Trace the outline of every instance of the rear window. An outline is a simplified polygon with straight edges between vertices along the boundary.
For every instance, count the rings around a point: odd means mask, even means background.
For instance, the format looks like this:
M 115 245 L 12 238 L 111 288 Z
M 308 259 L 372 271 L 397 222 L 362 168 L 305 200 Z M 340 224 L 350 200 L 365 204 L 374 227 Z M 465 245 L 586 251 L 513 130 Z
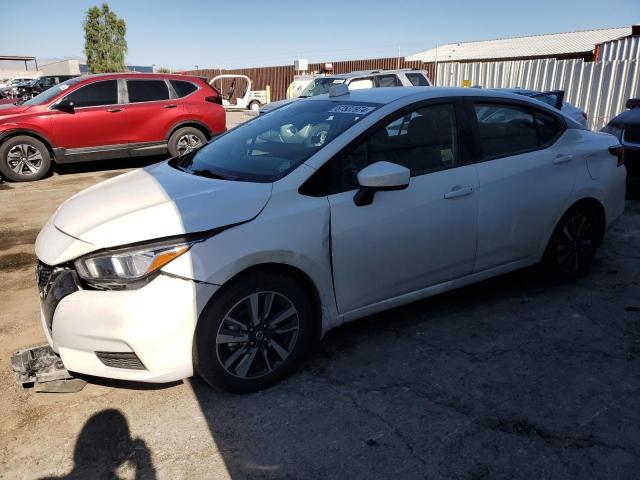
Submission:
M 419 73 L 405 73 L 406 76 L 413 86 L 430 86 L 429 83 L 424 75 Z
M 130 103 L 134 103 L 163 100 L 167 100 L 170 98 L 167 84 L 162 80 L 127 80 L 127 84 Z
M 563 126 L 559 119 L 553 115 L 522 106 L 493 103 L 489 104 L 475 103 L 475 111 L 478 123 L 478 131 L 485 160 L 520 154 L 526 152 L 549 146 L 559 137 L 563 130 Z
M 180 98 L 184 97 L 196 91 L 198 87 L 194 84 L 190 82 L 174 80 L 171 80 L 171 84 L 177 95 Z

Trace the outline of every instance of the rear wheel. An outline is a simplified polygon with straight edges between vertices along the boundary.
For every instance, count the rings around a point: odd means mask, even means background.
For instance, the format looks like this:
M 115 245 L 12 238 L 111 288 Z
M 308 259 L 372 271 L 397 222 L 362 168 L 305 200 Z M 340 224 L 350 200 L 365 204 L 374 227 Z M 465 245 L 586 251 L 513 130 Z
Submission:
M 203 146 L 208 141 L 206 135 L 201 131 L 193 127 L 183 127 L 174 132 L 169 139 L 168 144 L 168 150 L 171 156 L 174 157 L 183 155 Z
M 562 217 L 555 230 L 550 241 L 545 254 L 545 263 L 549 271 L 558 278 L 566 281 L 573 280 L 583 275 L 590 269 L 601 235 L 602 229 L 601 220 L 594 210 L 585 206 L 579 206 L 571 209 Z
M 51 158 L 47 147 L 40 141 L 33 137 L 24 135 L 10 138 L 0 145 L 0 172 L 7 178 L 13 181 L 22 182 L 38 180 L 42 178 L 46 175 L 50 168 Z
M 256 101 L 249 103 L 249 109 L 252 111 L 259 111 L 260 107 L 260 103 Z
M 313 324 L 313 310 L 311 302 L 305 290 L 289 277 L 267 272 L 257 272 L 238 278 L 213 298 L 205 308 L 198 323 L 194 345 L 194 358 L 197 370 L 207 383 L 232 392 L 243 393 L 266 388 L 287 375 L 300 364 L 312 340 Z

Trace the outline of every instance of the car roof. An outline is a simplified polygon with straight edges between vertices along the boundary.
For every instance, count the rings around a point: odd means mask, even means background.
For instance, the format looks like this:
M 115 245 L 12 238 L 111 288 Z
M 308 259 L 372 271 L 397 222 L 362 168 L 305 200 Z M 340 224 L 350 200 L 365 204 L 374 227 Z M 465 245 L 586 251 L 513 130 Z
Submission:
M 632 109 L 627 110 L 614 117 L 610 122 L 611 125 L 616 126 L 620 128 L 640 128 L 640 106 Z
M 530 100 L 528 97 L 505 91 L 500 91 L 485 89 L 480 89 L 460 88 L 416 86 L 417 87 L 389 87 L 351 90 L 349 94 L 333 98 L 351 101 L 358 101 L 387 104 L 405 97 L 416 96 L 416 99 L 426 99 L 446 97 L 479 97 L 513 99 L 521 101 L 526 101 L 539 106 L 544 104 Z M 329 96 L 326 94 L 316 96 L 303 99 L 304 101 L 325 100 Z
M 318 78 L 328 78 L 347 79 L 368 76 L 372 76 L 389 74 L 402 73 L 425 73 L 424 70 L 407 68 L 407 69 L 379 70 L 369 70 L 355 71 L 347 73 L 337 74 L 329 74 Z
M 77 77 L 78 81 L 83 82 L 99 79 L 117 79 L 121 78 L 130 79 L 147 79 L 151 78 L 175 80 L 183 80 L 192 81 L 197 80 L 202 81 L 202 79 L 196 76 L 183 75 L 177 74 L 155 73 L 137 73 L 132 72 L 128 73 L 111 73 L 91 74 L 87 74 Z

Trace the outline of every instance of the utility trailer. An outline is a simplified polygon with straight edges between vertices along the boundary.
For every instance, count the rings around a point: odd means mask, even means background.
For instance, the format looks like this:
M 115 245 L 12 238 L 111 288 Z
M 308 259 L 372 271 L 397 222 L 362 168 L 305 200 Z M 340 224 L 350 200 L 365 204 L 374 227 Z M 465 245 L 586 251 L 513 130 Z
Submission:
M 251 88 L 252 83 L 249 77 L 244 75 L 228 74 L 223 74 L 215 77 L 208 83 L 221 92 L 222 98 L 222 104 L 225 110 L 244 110 L 248 109 L 254 111 L 259 111 L 260 107 L 268 103 L 267 90 L 252 91 Z M 246 86 L 244 90 L 240 92 L 242 94 L 236 94 L 238 78 L 246 81 Z M 223 79 L 231 79 L 231 84 L 226 93 L 223 90 L 224 84 Z M 220 88 L 215 86 L 215 82 L 220 80 Z M 235 93 L 235 103 L 233 103 Z

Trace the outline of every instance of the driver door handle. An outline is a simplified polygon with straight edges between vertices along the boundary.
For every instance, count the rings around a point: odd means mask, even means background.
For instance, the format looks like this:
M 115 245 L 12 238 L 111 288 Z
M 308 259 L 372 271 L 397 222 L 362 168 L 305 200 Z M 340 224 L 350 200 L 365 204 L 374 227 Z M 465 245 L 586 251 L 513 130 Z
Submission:
M 121 108 L 115 108 L 111 109 L 107 109 L 107 112 L 112 113 L 116 113 L 121 112 L 125 109 Z
M 444 199 L 454 199 L 469 195 L 474 192 L 474 187 L 470 185 L 464 186 L 455 186 L 448 192 L 444 194 Z
M 168 105 L 164 105 L 164 108 L 168 109 L 175 108 L 178 106 L 175 104 L 166 104 Z
M 558 154 L 553 160 L 554 165 L 555 164 L 559 164 L 566 163 L 572 160 L 573 159 L 573 155 L 566 155 Z

